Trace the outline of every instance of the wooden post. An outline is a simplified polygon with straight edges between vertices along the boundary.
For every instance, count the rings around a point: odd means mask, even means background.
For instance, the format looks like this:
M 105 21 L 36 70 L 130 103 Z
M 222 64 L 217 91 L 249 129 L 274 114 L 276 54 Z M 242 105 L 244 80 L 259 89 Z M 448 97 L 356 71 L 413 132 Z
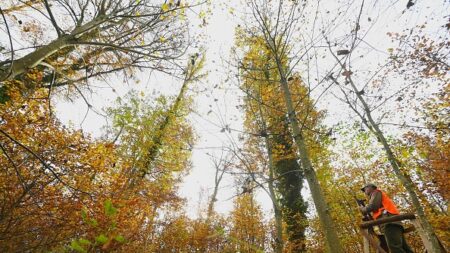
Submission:
M 363 233 L 363 252 L 366 253 L 370 253 L 370 249 L 369 240 Z M 369 234 L 368 233 L 368 230 L 366 229 L 365 228 L 365 233 Z
M 363 235 L 364 241 L 364 253 L 369 253 L 369 245 L 376 249 L 378 253 L 387 253 L 381 247 L 379 241 L 373 236 L 369 234 L 368 229 L 366 229 L 360 228 L 361 234 Z

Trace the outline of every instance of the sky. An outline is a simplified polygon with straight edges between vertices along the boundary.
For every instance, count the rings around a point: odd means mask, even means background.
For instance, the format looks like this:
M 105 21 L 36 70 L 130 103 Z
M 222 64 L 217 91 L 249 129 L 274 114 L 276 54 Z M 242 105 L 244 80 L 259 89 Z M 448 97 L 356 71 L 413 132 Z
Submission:
M 210 157 L 221 157 L 223 147 L 230 146 L 230 140 L 236 141 L 242 129 L 242 112 L 236 108 L 243 94 L 239 91 L 235 80 L 228 80 L 236 70 L 228 63 L 232 60 L 230 51 L 234 44 L 235 28 L 241 21 L 244 9 L 240 1 L 232 1 L 214 0 L 210 6 L 211 12 L 207 19 L 207 25 L 200 28 L 195 20 L 196 13 L 192 13 L 192 29 L 203 35 L 206 58 L 205 71 L 209 72 L 206 78 L 195 84 L 193 91 L 195 110 L 188 118 L 195 130 L 198 140 L 193 149 L 192 158 L 192 169 L 180 187 L 180 195 L 187 199 L 186 212 L 193 217 L 198 216 L 199 207 L 204 208 L 214 185 L 214 167 Z M 393 46 L 386 32 L 400 32 L 406 27 L 410 27 L 428 20 L 433 26 L 433 22 L 441 21 L 446 12 L 443 3 L 430 4 L 420 0 L 412 10 L 405 10 L 406 1 L 377 1 L 382 3 L 374 4 L 373 0 L 368 2 L 374 6 L 366 5 L 362 17 L 361 26 L 372 27 L 365 38 L 368 44 L 361 45 L 361 52 L 365 57 L 353 63 L 362 70 L 368 70 L 385 61 L 389 54 L 387 49 Z M 94 108 L 86 113 L 88 108 L 82 100 L 71 101 L 55 100 L 58 117 L 65 123 L 71 125 L 75 128 L 80 128 L 98 138 L 102 135 L 102 127 L 107 123 L 102 115 L 102 108 L 111 105 L 118 96 L 122 96 L 132 89 L 144 91 L 155 96 L 159 94 L 174 95 L 181 85 L 179 81 L 166 75 L 142 72 L 138 74 L 139 84 L 115 85 L 115 93 L 108 89 L 98 89 L 87 95 Z M 356 17 L 359 5 L 341 7 L 341 1 L 320 1 L 321 13 L 317 26 L 335 25 L 339 27 L 330 36 L 334 38 L 342 38 L 351 28 Z M 327 126 L 332 126 L 342 121 L 350 121 L 355 119 L 344 104 L 335 98 L 336 92 L 331 89 L 317 104 L 318 108 L 327 110 L 327 116 L 324 122 Z M 220 187 L 216 209 L 219 213 L 228 213 L 232 208 L 232 200 L 239 188 L 231 176 L 226 176 Z M 258 191 L 257 198 L 266 212 L 271 213 L 271 203 L 262 191 Z M 326 71 L 333 62 L 325 58 L 319 61 L 317 72 Z M 312 73 L 300 65 L 297 70 L 304 76 Z M 313 93 L 313 97 L 321 93 L 325 86 L 317 85 L 317 89 Z M 302 28 L 305 32 L 312 28 L 312 22 L 305 24 Z M 305 19 L 310 21 L 314 19 L 312 13 L 307 13 Z M 229 125 L 232 130 L 223 132 L 224 125 Z M 330 19 L 342 11 L 337 20 Z M 362 78 L 368 73 L 361 72 Z M 308 196 L 307 189 L 303 192 Z
M 191 94 L 194 98 L 194 111 L 188 118 L 195 130 L 198 141 L 192 151 L 192 169 L 180 187 L 179 194 L 187 200 L 186 210 L 189 215 L 195 217 L 199 215 L 197 211 L 200 203 L 204 207 L 214 184 L 214 167 L 210 157 L 220 156 L 223 147 L 228 145 L 230 135 L 237 139 L 236 132 L 226 135 L 221 132 L 222 128 L 227 124 L 236 129 L 242 128 L 241 123 L 240 113 L 234 105 L 238 104 L 238 91 L 236 87 L 230 87 L 224 84 L 228 74 L 226 64 L 230 50 L 234 43 L 234 29 L 237 24 L 229 10 L 233 5 L 227 1 L 214 1 L 213 5 L 205 6 L 192 12 L 187 13 L 191 19 L 191 28 L 196 33 L 201 35 L 206 56 L 206 60 L 204 72 L 208 73 L 207 77 L 193 85 Z M 155 97 L 160 94 L 169 95 L 176 95 L 181 85 L 180 81 L 164 74 L 139 72 L 138 75 L 139 83 L 135 83 L 120 85 L 113 85 L 119 80 L 109 80 L 114 88 L 114 92 L 108 87 L 100 82 L 93 85 L 106 88 L 93 90 L 84 94 L 92 105 L 90 110 L 82 98 L 71 101 L 55 99 L 56 113 L 62 122 L 75 128 L 79 128 L 95 137 L 102 137 L 104 133 L 104 127 L 109 124 L 104 116 L 103 108 L 113 105 L 118 97 L 122 97 L 131 90 L 142 91 L 151 97 Z M 235 194 L 234 183 L 231 178 L 226 176 L 222 184 L 217 208 L 219 212 L 225 213 L 232 209 L 232 198 Z M 206 11 L 210 8 L 211 12 L 207 17 L 207 25 L 200 27 L 197 16 L 202 10 Z M 191 48 L 191 52 L 199 52 L 201 48 Z

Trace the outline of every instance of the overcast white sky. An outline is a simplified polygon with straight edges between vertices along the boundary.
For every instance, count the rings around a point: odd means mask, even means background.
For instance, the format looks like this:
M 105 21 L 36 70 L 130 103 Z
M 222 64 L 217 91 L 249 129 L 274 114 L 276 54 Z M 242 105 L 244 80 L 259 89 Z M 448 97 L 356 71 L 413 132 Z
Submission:
M 188 200 L 187 212 L 191 215 L 196 215 L 199 201 L 204 205 L 208 194 L 210 194 L 214 183 L 214 168 L 207 153 L 220 156 L 222 146 L 229 146 L 229 137 L 236 139 L 239 132 L 222 133 L 221 129 L 227 123 L 234 129 L 242 129 L 242 114 L 235 108 L 241 95 L 233 82 L 224 83 L 232 69 L 227 63 L 230 53 L 230 49 L 234 42 L 234 27 L 241 21 L 235 17 L 240 16 L 242 8 L 240 1 L 213 0 L 212 13 L 205 28 L 199 28 L 194 24 L 193 29 L 204 34 L 206 38 L 206 69 L 209 73 L 208 77 L 196 85 L 196 90 L 204 90 L 195 96 L 194 100 L 197 106 L 196 112 L 189 116 L 199 138 L 194 148 L 192 156 L 193 169 L 180 188 L 180 194 Z M 400 32 L 405 28 L 420 24 L 427 20 L 432 23 L 437 21 L 441 22 L 448 12 L 441 1 L 436 1 L 436 6 L 428 8 L 423 5 L 431 5 L 425 1 L 419 1 L 411 10 L 407 10 L 402 14 L 405 9 L 407 1 L 403 0 L 389 6 L 384 0 L 374 4 L 371 0 L 363 13 L 362 26 L 375 24 L 365 38 L 371 45 L 362 45 L 361 49 L 370 52 L 371 57 L 363 59 L 355 63 L 361 67 L 368 68 L 384 61 L 388 54 L 386 49 L 392 46 L 386 32 Z M 181 84 L 178 80 L 155 73 L 139 73 L 141 83 L 130 85 L 114 85 L 117 92 L 113 93 L 110 89 L 96 90 L 90 98 L 97 111 L 111 104 L 117 96 L 121 96 L 131 89 L 143 90 L 148 94 L 175 94 Z M 103 117 L 91 111 L 87 115 L 85 120 L 86 106 L 83 101 L 79 100 L 74 103 L 70 103 L 59 101 L 57 105 L 57 115 L 63 122 L 71 124 L 75 127 L 80 127 L 96 136 L 101 136 L 101 127 L 106 123 Z M 329 113 L 325 123 L 329 125 L 336 124 L 339 120 L 348 119 L 348 110 L 329 93 L 318 105 L 322 109 L 326 109 Z M 231 198 L 236 192 L 236 187 L 232 179 L 228 176 L 221 185 L 216 210 L 223 213 L 229 211 L 232 206 Z M 344 7 L 340 7 L 341 1 L 327 0 L 321 2 L 321 7 L 330 11 L 328 15 L 324 9 L 320 19 L 328 20 Z M 355 3 L 350 12 L 344 13 L 341 19 L 342 27 L 351 27 L 351 23 L 347 19 L 355 20 L 357 15 Z M 259 192 L 259 198 L 264 209 L 270 212 L 271 206 L 268 198 Z M 320 66 L 323 71 L 330 63 L 325 59 Z M 229 8 L 232 3 L 234 8 L 234 15 L 230 15 Z M 343 31 L 336 31 L 335 38 L 339 37 L 338 33 Z M 314 16 L 304 18 L 314 19 Z M 416 10 L 420 10 L 420 14 Z

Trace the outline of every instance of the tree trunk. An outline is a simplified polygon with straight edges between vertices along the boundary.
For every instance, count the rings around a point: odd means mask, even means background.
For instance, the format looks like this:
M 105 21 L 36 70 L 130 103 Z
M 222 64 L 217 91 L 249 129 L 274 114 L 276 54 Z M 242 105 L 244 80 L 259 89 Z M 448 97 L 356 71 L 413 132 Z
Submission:
M 303 187 L 304 173 L 302 173 L 301 168 L 296 158 L 290 158 L 288 159 L 283 159 L 275 162 L 275 169 L 277 180 L 277 188 L 280 195 L 280 203 L 283 210 L 283 219 L 286 224 L 286 231 L 288 235 L 288 240 L 291 244 L 290 249 L 294 252 L 306 252 L 305 237 L 305 232 L 307 225 L 307 219 L 306 214 L 307 210 L 307 206 L 301 193 Z M 276 145 L 281 144 L 275 141 Z M 293 150 L 290 146 L 289 150 Z
M 296 116 L 294 107 L 286 76 L 283 69 L 280 59 L 276 58 L 277 67 L 280 75 L 281 83 L 285 99 L 286 106 L 288 110 L 288 117 L 291 124 L 294 140 L 297 146 L 302 167 L 310 189 L 311 193 L 325 237 L 326 241 L 326 245 L 328 252 L 344 252 L 339 240 L 336 230 L 337 228 L 334 223 L 330 214 L 330 210 L 326 202 L 315 172 L 313 168 L 303 135 Z
M 275 193 L 274 186 L 274 169 L 272 153 L 272 149 L 268 137 L 265 137 L 265 141 L 266 147 L 268 153 L 269 161 L 269 179 L 268 186 L 274 210 L 275 222 L 276 235 L 275 242 L 275 252 L 282 253 L 284 247 L 284 243 L 282 235 L 283 231 L 282 220 L 283 219 L 282 214 L 281 208 Z
M 104 16 L 99 16 L 91 21 L 81 26 L 75 28 L 70 34 L 64 35 L 50 42 L 49 44 L 45 45 L 26 55 L 1 68 L 0 69 L 0 81 L 12 80 L 18 76 L 24 73 L 29 69 L 34 67 L 40 64 L 44 60 L 53 54 L 66 47 L 70 46 L 85 33 L 97 27 L 104 22 L 105 18 Z
M 162 141 L 166 134 L 167 129 L 175 117 L 179 110 L 180 105 L 184 98 L 190 80 L 185 80 L 183 83 L 178 95 L 174 102 L 167 112 L 163 120 L 155 134 L 152 139 L 153 144 L 149 149 L 145 155 L 146 157 L 146 168 L 142 171 L 141 178 L 145 177 L 151 170 L 154 162 L 159 154 L 159 151 L 162 145 Z
M 65 35 L 51 42 L 47 45 L 41 47 L 29 54 L 19 59 L 13 61 L 13 62 L 2 69 L 1 68 L 2 72 L 0 72 L 0 80 L 2 81 L 11 80 L 27 71 L 27 70 L 36 66 L 40 63 L 46 58 L 50 56 L 56 52 L 70 45 L 68 40 L 71 39 L 71 35 Z
M 271 200 L 273 205 L 274 213 L 276 234 L 275 243 L 275 253 L 282 253 L 284 248 L 283 231 L 283 226 L 282 222 L 283 218 L 283 215 L 279 201 L 276 195 L 274 184 L 274 169 L 275 169 L 273 157 L 271 141 L 267 135 L 264 138 L 265 142 L 265 146 L 267 151 L 269 168 L 269 175 L 268 186 Z M 262 99 L 260 94 L 256 94 L 258 101 L 258 110 L 260 115 L 262 128 L 263 132 L 268 132 L 267 125 L 262 108 Z
M 211 196 L 210 203 L 209 201 L 207 212 L 207 220 L 209 221 L 211 217 L 214 210 L 214 205 L 216 201 L 216 199 L 218 192 L 218 185 L 215 185 L 213 193 Z
M 217 196 L 220 182 L 221 182 L 224 172 L 223 170 L 219 176 L 220 171 L 218 170 L 221 169 L 217 166 L 216 165 L 215 184 L 214 189 L 210 200 L 208 204 L 207 215 L 206 220 L 207 218 L 207 223 L 209 223 L 211 217 L 214 211 L 214 205 L 217 200 Z
M 188 65 L 187 72 L 181 88 L 175 100 L 171 106 L 167 111 L 162 122 L 152 138 L 152 145 L 147 151 L 144 155 L 145 157 L 145 168 L 141 168 L 140 175 L 135 175 L 140 171 L 131 171 L 131 175 L 127 184 L 129 189 L 131 189 L 135 187 L 138 181 L 144 178 L 149 174 L 156 159 L 159 154 L 159 150 L 163 144 L 162 142 L 166 134 L 167 129 L 170 125 L 175 117 L 176 117 L 182 103 L 185 98 L 185 93 L 187 92 L 188 86 L 195 78 L 195 76 L 201 68 L 201 65 Z

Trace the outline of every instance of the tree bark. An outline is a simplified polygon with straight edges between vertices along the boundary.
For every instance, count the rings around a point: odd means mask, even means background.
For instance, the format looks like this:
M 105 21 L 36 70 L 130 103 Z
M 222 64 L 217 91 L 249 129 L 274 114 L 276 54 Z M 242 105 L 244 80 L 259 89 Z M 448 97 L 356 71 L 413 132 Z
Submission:
M 268 153 L 269 161 L 269 179 L 268 186 L 270 194 L 270 197 L 272 201 L 274 210 L 275 222 L 276 233 L 275 252 L 279 253 L 283 252 L 284 245 L 283 236 L 282 237 L 283 231 L 282 220 L 283 218 L 282 211 L 274 190 L 274 167 L 273 162 L 272 149 L 268 137 L 265 137 L 265 141 L 266 147 Z
M 188 85 L 197 78 L 196 76 L 201 69 L 203 65 L 204 58 L 202 58 L 200 63 L 195 64 L 197 65 L 188 64 L 188 68 L 186 70 L 186 75 L 182 85 L 178 94 L 175 100 L 166 113 L 159 127 L 152 138 L 152 145 L 147 151 L 144 155 L 145 159 L 145 168 L 141 168 L 140 167 L 141 171 L 132 171 L 132 174 L 127 184 L 130 189 L 135 187 L 136 183 L 140 180 L 144 178 L 150 173 L 155 160 L 159 154 L 159 150 L 163 144 L 163 140 L 166 136 L 166 131 L 172 122 L 174 118 L 176 118 L 182 104 L 185 98 L 185 95 L 188 89 Z M 140 176 L 135 174 L 140 172 Z
M 276 232 L 275 245 L 275 253 L 282 253 L 284 248 L 283 231 L 283 226 L 282 222 L 283 218 L 283 213 L 279 201 L 278 196 L 277 198 L 274 183 L 275 179 L 274 178 L 274 170 L 275 170 L 272 145 L 269 136 L 266 135 L 264 138 L 266 150 L 267 150 L 269 169 L 269 174 L 268 187 L 273 206 L 274 211 L 275 225 Z M 268 133 L 267 124 L 264 115 L 262 107 L 262 102 L 261 94 L 256 94 L 258 101 L 258 110 L 260 115 L 262 128 L 263 132 Z
M 291 94 L 289 88 L 286 76 L 280 59 L 276 58 L 276 62 L 280 77 L 280 81 L 285 99 L 286 106 L 288 110 L 288 116 L 292 130 L 294 140 L 297 146 L 302 167 L 310 189 L 311 193 L 325 237 L 326 241 L 326 245 L 328 252 L 344 252 L 340 242 L 336 231 L 337 229 L 332 219 L 328 205 L 326 202 L 322 191 L 315 172 L 312 165 L 310 158 L 303 135 L 296 116 Z
M 99 16 L 91 21 L 81 26 L 75 28 L 70 34 L 64 35 L 52 41 L 48 44 L 39 48 L 32 52 L 24 56 L 1 68 L 0 69 L 0 81 L 12 80 L 18 76 L 24 73 L 29 69 L 37 66 L 44 60 L 55 53 L 64 48 L 73 45 L 75 41 L 81 37 L 85 33 L 97 27 L 104 22 L 105 18 L 104 16 Z
M 215 174 L 215 184 L 213 192 L 211 196 L 211 198 L 208 204 L 207 214 L 206 219 L 208 224 L 209 222 L 211 217 L 214 211 L 214 205 L 217 200 L 216 198 L 217 198 L 219 187 L 221 181 L 225 172 L 225 168 L 224 167 L 221 173 L 220 170 L 220 162 L 219 164 L 215 164 L 216 173 Z

